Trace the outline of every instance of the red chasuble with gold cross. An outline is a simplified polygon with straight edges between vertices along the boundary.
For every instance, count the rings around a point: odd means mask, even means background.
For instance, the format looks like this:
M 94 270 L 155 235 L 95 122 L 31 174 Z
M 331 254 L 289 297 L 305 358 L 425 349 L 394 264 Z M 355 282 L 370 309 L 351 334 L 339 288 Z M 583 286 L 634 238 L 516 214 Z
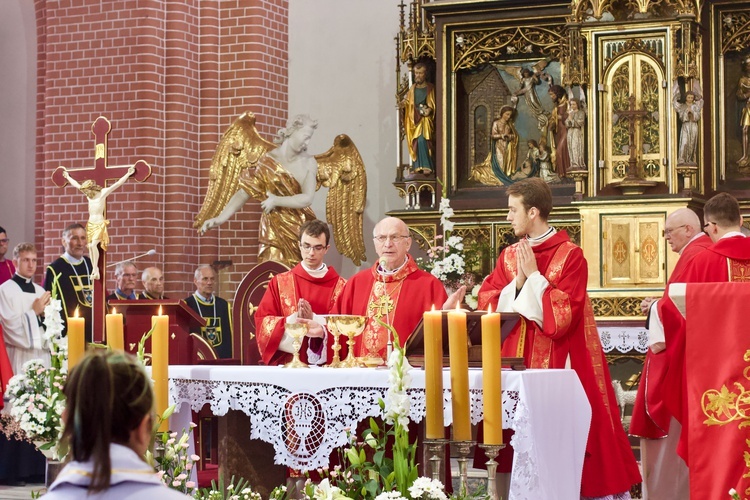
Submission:
M 423 313 L 433 307 L 440 309 L 448 298 L 443 284 L 431 274 L 419 269 L 410 255 L 408 261 L 397 273 L 387 276 L 379 275 L 377 262 L 372 268 L 361 271 L 349 279 L 335 308 L 335 313 L 362 315 L 368 318 L 364 332 L 356 338 L 355 354 L 362 357 L 369 356 L 379 357 L 385 360 L 389 335 L 387 329 L 379 324 L 376 319 L 393 326 L 398 333 L 401 344 L 405 343 L 422 317 Z M 341 356 L 345 355 L 345 349 L 341 349 Z
M 581 495 L 589 497 L 598 497 L 630 491 L 631 485 L 641 481 L 636 462 L 622 425 L 605 357 L 602 348 L 586 288 L 588 274 L 586 261 L 580 248 L 571 242 L 566 232 L 560 231 L 541 243 L 532 247 L 539 271 L 550 283 L 542 296 L 543 314 L 543 326 L 522 317 L 502 346 L 503 356 L 523 357 L 529 368 L 564 368 L 569 356 L 571 366 L 578 375 L 592 408 L 592 417 L 583 468 Z M 505 248 L 499 257 L 494 271 L 484 282 L 479 293 L 479 309 L 486 309 L 489 303 L 496 309 L 499 295 L 505 286 L 515 281 L 517 244 Z
M 299 299 L 304 297 L 309 303 L 314 314 L 327 315 L 337 300 L 346 282 L 331 266 L 322 278 L 316 278 L 307 273 L 301 265 L 297 264 L 291 271 L 278 274 L 272 278 L 255 314 L 257 343 L 263 362 L 267 365 L 277 365 L 291 361 L 293 354 L 277 351 L 285 330 L 286 317 L 296 312 Z M 305 337 L 300 352 L 301 359 L 307 363 L 307 351 L 309 338 Z

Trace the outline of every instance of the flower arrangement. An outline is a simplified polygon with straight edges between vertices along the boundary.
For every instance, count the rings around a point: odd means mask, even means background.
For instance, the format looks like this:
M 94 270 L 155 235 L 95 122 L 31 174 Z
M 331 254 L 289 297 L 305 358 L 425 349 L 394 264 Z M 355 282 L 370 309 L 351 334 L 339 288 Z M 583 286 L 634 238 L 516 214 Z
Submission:
M 232 476 L 229 485 L 225 487 L 223 477 L 220 477 L 218 484 L 212 479 L 211 487 L 202 489 L 196 492 L 194 497 L 198 500 L 262 500 L 261 494 L 253 491 L 248 482 L 242 478 L 238 480 L 235 486 L 235 476 Z M 269 498 L 274 499 L 273 492 Z
M 198 455 L 188 453 L 190 446 L 188 442 L 193 429 L 196 425 L 191 421 L 189 429 L 183 431 L 180 437 L 177 432 L 169 433 L 165 432 L 156 434 L 156 452 L 152 453 L 149 449 L 146 453 L 146 461 L 156 469 L 162 482 L 172 489 L 188 494 L 195 493 L 196 483 L 190 480 L 190 475 L 195 463 L 201 459 Z
M 60 299 L 53 298 L 45 308 L 44 315 L 45 332 L 44 337 L 51 354 L 51 360 L 48 368 L 41 359 L 28 360 L 23 366 L 21 372 L 10 379 L 8 385 L 11 407 L 10 414 L 22 432 L 22 435 L 16 434 L 16 439 L 27 439 L 35 443 L 39 449 L 54 458 L 62 459 L 67 453 L 67 449 L 61 445 L 59 437 L 62 431 L 61 416 L 65 406 L 65 399 L 63 388 L 67 375 L 67 338 L 62 337 L 63 324 L 61 316 L 62 307 Z

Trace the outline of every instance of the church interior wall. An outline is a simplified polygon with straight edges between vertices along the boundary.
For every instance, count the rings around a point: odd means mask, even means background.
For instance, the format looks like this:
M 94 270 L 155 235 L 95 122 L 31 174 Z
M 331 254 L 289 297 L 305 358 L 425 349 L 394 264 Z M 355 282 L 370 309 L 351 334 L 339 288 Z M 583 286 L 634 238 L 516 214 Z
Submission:
M 258 130 L 268 137 L 285 122 L 287 101 L 287 0 L 240 2 L 202 1 L 174 2 L 147 2 L 137 0 L 107 5 L 91 0 L 73 5 L 37 0 L 36 38 L 40 55 L 37 70 L 39 91 L 36 130 L 38 186 L 39 213 L 37 244 L 45 251 L 44 265 L 60 253 L 60 232 L 69 222 L 86 222 L 87 207 L 83 195 L 71 187 L 59 188 L 50 181 L 51 172 L 61 164 L 70 169 L 88 168 L 93 165 L 94 141 L 90 126 L 99 114 L 107 117 L 113 125 L 108 140 L 109 166 L 131 164 L 142 158 L 152 165 L 152 177 L 143 183 L 128 181 L 107 200 L 111 242 L 107 260 L 111 263 L 156 249 L 158 255 L 138 261 L 140 269 L 154 264 L 165 268 L 168 296 L 182 297 L 193 291 L 192 272 L 198 264 L 232 260 L 233 265 L 220 274 L 222 294 L 230 298 L 238 281 L 256 261 L 258 204 L 251 202 L 233 222 L 201 239 L 191 224 L 203 201 L 211 158 L 224 130 L 243 112 L 250 109 L 258 115 Z M 107 288 L 113 288 L 112 272 L 107 273 Z
M 0 225 L 6 229 L 11 240 L 11 247 L 19 242 L 35 240 L 35 156 L 36 74 L 36 23 L 33 3 L 22 0 L 7 0 L 0 3 L 0 66 L 3 70 L 0 74 L 0 127 L 0 173 L 3 179 L 3 193 L 0 197 Z
M 389 211 L 402 208 L 404 203 L 392 185 L 397 163 L 397 131 L 398 125 L 395 92 L 396 87 L 394 38 L 398 24 L 398 0 L 377 1 L 357 0 L 342 2 L 338 0 L 290 0 L 289 19 L 289 114 L 307 113 L 320 122 L 310 145 L 310 151 L 316 154 L 329 150 L 337 134 L 345 133 L 350 136 L 359 150 L 367 170 L 367 202 L 364 219 L 364 235 L 368 260 L 362 266 L 372 265 L 376 256 L 370 236 L 376 222 Z M 346 277 L 358 270 L 349 259 L 343 258 L 333 248 L 325 259 Z M 325 187 L 315 197 L 313 208 L 319 218 L 325 218 Z

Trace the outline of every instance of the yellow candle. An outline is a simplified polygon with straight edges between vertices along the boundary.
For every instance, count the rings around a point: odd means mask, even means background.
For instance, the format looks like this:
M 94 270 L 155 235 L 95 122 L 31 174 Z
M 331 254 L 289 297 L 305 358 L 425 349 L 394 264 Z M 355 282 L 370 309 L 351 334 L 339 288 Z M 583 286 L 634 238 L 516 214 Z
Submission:
M 80 361 L 84 354 L 85 350 L 85 318 L 79 316 L 79 311 L 77 307 L 73 317 L 69 317 L 67 323 L 68 351 L 68 372 Z
M 124 350 L 123 316 L 122 313 L 117 313 L 115 308 L 113 306 L 112 313 L 106 315 L 106 325 L 107 345 L 113 350 Z
M 482 364 L 483 386 L 484 436 L 484 443 L 490 445 L 502 444 L 502 399 L 501 376 L 501 318 L 499 313 L 492 313 L 490 308 L 487 314 L 481 317 L 482 335 Z
M 158 316 L 152 316 L 152 325 L 155 329 L 152 338 L 152 378 L 154 382 L 154 390 L 157 415 L 162 415 L 168 407 L 168 376 L 169 354 L 169 317 L 166 315 L 162 315 L 162 310 L 160 306 Z M 159 432 L 165 432 L 169 430 L 169 424 L 167 419 L 160 424 Z
M 426 439 L 444 439 L 443 397 L 443 383 L 442 372 L 443 360 L 442 337 L 442 312 L 435 310 L 433 305 L 433 310 L 425 312 L 423 316 L 424 332 L 424 348 L 426 408 Z
M 468 358 L 467 325 L 466 315 L 462 310 L 458 309 L 448 312 L 449 348 L 451 388 L 453 419 L 453 440 L 458 441 L 470 441 L 472 437 L 470 420 L 468 372 Z

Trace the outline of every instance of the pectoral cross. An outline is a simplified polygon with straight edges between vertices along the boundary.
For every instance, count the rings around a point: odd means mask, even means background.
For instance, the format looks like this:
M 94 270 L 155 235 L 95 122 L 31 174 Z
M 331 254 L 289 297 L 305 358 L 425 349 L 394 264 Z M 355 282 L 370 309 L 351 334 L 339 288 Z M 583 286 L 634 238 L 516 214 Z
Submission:
M 393 311 L 394 307 L 394 301 L 387 292 L 382 295 L 376 300 L 368 304 L 368 309 L 373 313 L 372 316 L 379 319 L 389 313 Z
M 59 166 L 52 174 L 52 181 L 59 187 L 64 187 L 68 182 L 64 175 L 66 173 L 79 184 L 91 181 L 103 188 L 107 187 L 107 182 L 119 179 L 126 175 L 131 167 L 135 170 L 132 176 L 141 183 L 151 176 L 151 167 L 145 160 L 138 160 L 134 165 L 112 166 L 107 165 L 108 154 L 107 143 L 107 137 L 111 129 L 111 124 L 107 118 L 100 116 L 94 122 L 91 130 L 95 138 L 94 167 L 70 170 L 63 166 Z M 98 278 L 94 282 L 94 292 L 92 302 L 92 329 L 94 336 L 94 341 L 102 341 L 103 337 L 106 302 L 103 280 Z M 104 248 L 99 248 L 98 269 L 106 270 L 106 252 Z M 101 218 L 106 217 L 106 206 L 105 201 L 101 199 Z M 89 205 L 90 217 L 92 214 L 92 204 L 89 199 Z

